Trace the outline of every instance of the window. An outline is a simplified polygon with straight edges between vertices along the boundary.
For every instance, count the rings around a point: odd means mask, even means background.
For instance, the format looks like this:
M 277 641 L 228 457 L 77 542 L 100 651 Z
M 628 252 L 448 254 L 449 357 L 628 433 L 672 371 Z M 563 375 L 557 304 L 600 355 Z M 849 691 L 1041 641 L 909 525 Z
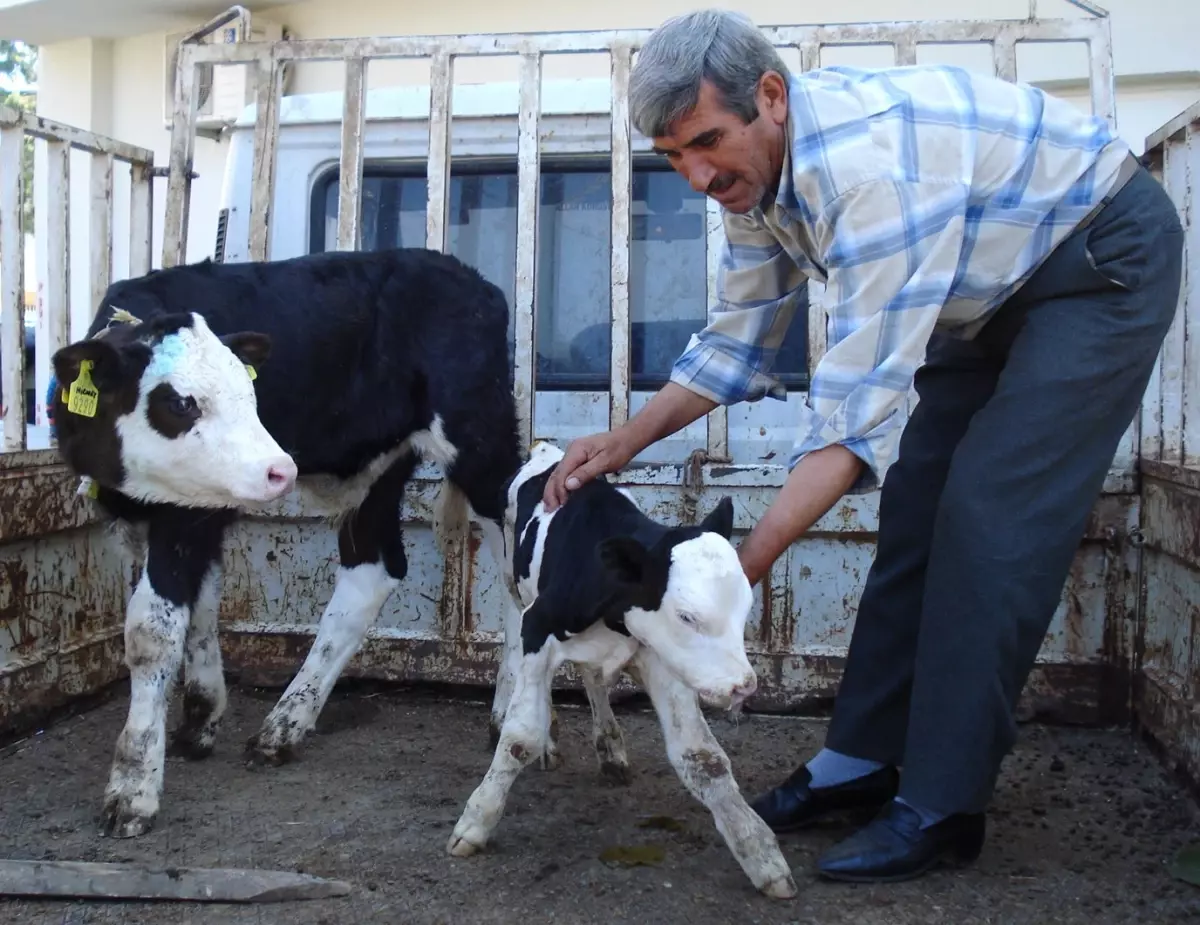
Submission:
M 557 163 L 543 158 L 540 188 L 536 389 L 607 391 L 610 365 L 610 175 L 607 161 Z M 652 391 L 661 388 L 692 334 L 706 325 L 707 267 L 705 199 L 668 167 L 635 163 L 632 184 L 630 269 L 631 377 L 633 390 Z M 498 286 L 513 306 L 515 290 L 517 182 L 516 164 L 454 164 L 449 184 L 449 250 Z M 423 165 L 408 167 L 365 166 L 362 188 L 361 223 L 363 250 L 424 246 L 427 186 Z M 313 192 L 310 251 L 330 250 L 336 241 L 338 170 L 334 168 L 319 179 Z M 775 371 L 790 390 L 807 386 L 807 314 L 801 306 L 778 355 Z M 514 343 L 515 322 L 510 312 L 509 343 Z

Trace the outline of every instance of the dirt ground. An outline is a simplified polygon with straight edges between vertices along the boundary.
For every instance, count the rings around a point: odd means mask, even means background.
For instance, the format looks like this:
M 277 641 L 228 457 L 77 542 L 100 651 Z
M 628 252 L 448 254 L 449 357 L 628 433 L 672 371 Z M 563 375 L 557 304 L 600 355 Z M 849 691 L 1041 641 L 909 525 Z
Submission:
M 12 925 L 275 923 L 314 925 L 514 923 L 685 923 L 691 925 L 778 923 L 926 924 L 1200 922 L 1200 890 L 1169 878 L 1166 865 L 1179 846 L 1200 837 L 1200 810 L 1160 769 L 1148 752 L 1123 732 L 1023 727 L 1020 746 L 1008 761 L 989 819 L 989 838 L 978 864 L 964 871 L 941 871 L 899 886 L 855 886 L 819 881 L 810 870 L 817 854 L 849 830 L 827 827 L 781 840 L 802 892 L 794 901 L 771 901 L 754 891 L 716 832 L 706 811 L 683 790 L 666 761 L 657 722 L 639 703 L 619 710 L 634 770 L 632 786 L 620 789 L 601 784 L 591 749 L 588 713 L 574 704 L 559 707 L 563 766 L 549 773 L 531 767 L 519 778 L 494 841 L 485 853 L 464 861 L 447 856 L 445 843 L 465 801 L 488 766 L 487 705 L 427 692 L 336 692 L 298 763 L 269 770 L 250 770 L 241 762 L 241 747 L 279 692 L 234 690 L 218 751 L 206 761 L 168 760 L 162 813 L 154 831 L 138 840 L 112 840 L 97 836 L 98 812 L 112 748 L 128 705 L 124 689 L 107 703 L 0 751 L 0 854 L 12 858 L 143 862 L 163 866 L 238 866 L 296 870 L 353 882 L 350 897 L 254 906 L 0 901 L 0 921 Z M 747 715 L 736 724 L 715 717 L 712 727 L 729 752 L 743 792 L 752 795 L 773 784 L 823 741 L 822 722 Z M 658 866 L 613 867 L 598 859 L 605 847 L 652 844 L 665 849 Z M 664 829 L 638 826 L 648 816 L 667 816 L 681 825 Z

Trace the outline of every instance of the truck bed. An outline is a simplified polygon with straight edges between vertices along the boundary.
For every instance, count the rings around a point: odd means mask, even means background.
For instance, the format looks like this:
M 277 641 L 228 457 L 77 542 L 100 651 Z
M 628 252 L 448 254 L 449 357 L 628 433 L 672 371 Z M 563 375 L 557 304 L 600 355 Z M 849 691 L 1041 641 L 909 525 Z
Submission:
M 421 690 L 336 690 L 297 764 L 251 771 L 241 761 L 241 748 L 279 692 L 234 688 L 215 755 L 200 763 L 168 759 L 162 814 L 154 832 L 135 840 L 101 839 L 96 833 L 99 807 L 114 743 L 127 709 L 127 685 L 118 682 L 107 702 L 0 751 L 0 832 L 9 858 L 139 862 L 154 865 L 283 868 L 348 880 L 356 887 L 348 898 L 257 906 L 0 901 L 0 920 L 15 925 L 226 923 L 406 923 L 686 923 L 690 925 L 816 922 L 869 924 L 1183 922 L 1200 917 L 1200 889 L 1171 879 L 1166 868 L 1177 849 L 1200 835 L 1200 810 L 1127 731 L 1023 726 L 1019 746 L 1006 763 L 992 811 L 987 844 L 977 866 L 898 885 L 859 887 L 821 882 L 810 871 L 815 856 L 848 830 L 830 827 L 782 838 L 802 893 L 792 902 L 771 902 L 755 892 L 722 843 L 706 811 L 685 792 L 667 762 L 656 718 L 637 700 L 617 707 L 635 773 L 629 789 L 606 787 L 596 774 L 587 709 L 571 703 L 558 707 L 563 765 L 551 773 L 529 768 L 518 778 L 496 838 L 485 853 L 467 861 L 449 858 L 444 846 L 463 804 L 489 765 L 488 704 Z M 756 715 L 711 722 L 730 755 L 743 793 L 757 794 L 818 748 L 825 732 L 822 721 Z M 665 854 L 656 866 L 612 867 L 599 858 L 606 847 L 658 844 Z M 638 824 L 659 816 L 659 827 Z

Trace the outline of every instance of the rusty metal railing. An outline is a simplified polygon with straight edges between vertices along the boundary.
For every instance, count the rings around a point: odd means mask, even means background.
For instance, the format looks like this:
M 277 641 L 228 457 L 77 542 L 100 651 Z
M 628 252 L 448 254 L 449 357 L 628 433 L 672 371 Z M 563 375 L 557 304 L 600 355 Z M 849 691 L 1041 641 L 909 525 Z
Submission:
M 1178 307 L 1142 404 L 1140 456 L 1145 460 L 1194 469 L 1200 468 L 1200 268 L 1193 262 L 1200 253 L 1200 218 L 1197 214 L 1197 188 L 1200 184 L 1200 101 L 1147 137 L 1144 158 L 1175 203 L 1185 230 L 1185 251 L 1191 258 L 1186 260 Z
M 50 355 L 68 343 L 70 336 L 70 151 L 74 149 L 91 154 L 89 291 L 92 305 L 97 305 L 111 281 L 113 242 L 113 198 L 115 162 L 128 163 L 131 172 L 129 275 L 143 275 L 151 268 L 153 151 L 7 107 L 0 107 L 0 365 L 3 377 L 3 452 L 23 451 L 29 446 L 25 408 L 24 291 L 24 231 L 22 227 L 22 154 L 26 134 L 47 142 L 47 239 L 40 243 L 47 255 L 47 277 L 44 281 L 45 342 L 35 340 L 35 349 Z

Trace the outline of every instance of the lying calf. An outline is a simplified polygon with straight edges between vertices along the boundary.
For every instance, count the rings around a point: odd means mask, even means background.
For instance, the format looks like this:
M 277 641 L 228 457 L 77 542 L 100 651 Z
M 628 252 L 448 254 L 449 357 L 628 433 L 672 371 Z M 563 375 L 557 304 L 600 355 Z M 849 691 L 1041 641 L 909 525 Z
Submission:
M 448 843 L 449 853 L 464 858 L 483 848 L 500 821 L 508 794 L 521 768 L 544 754 L 550 734 L 551 684 L 557 668 L 566 661 L 579 665 L 588 687 L 595 723 L 616 730 L 605 692 L 623 670 L 646 690 L 659 717 L 670 761 L 689 792 L 708 808 L 734 856 L 757 888 L 771 897 L 790 898 L 797 889 L 773 833 L 745 802 L 734 779 L 727 756 L 705 722 L 699 701 L 725 708 L 735 706 L 755 691 L 756 679 L 744 650 L 744 628 L 753 593 L 729 539 L 732 529 L 732 502 L 727 498 L 697 527 L 666 528 L 645 516 L 627 495 L 600 478 L 584 485 L 555 513 L 546 514 L 540 501 L 547 478 L 564 455 L 555 446 L 538 444 L 509 488 L 505 527 L 507 547 L 513 549 L 513 577 L 524 607 L 519 627 L 508 630 L 506 663 L 515 656 L 514 679 L 491 768 L 469 799 Z

